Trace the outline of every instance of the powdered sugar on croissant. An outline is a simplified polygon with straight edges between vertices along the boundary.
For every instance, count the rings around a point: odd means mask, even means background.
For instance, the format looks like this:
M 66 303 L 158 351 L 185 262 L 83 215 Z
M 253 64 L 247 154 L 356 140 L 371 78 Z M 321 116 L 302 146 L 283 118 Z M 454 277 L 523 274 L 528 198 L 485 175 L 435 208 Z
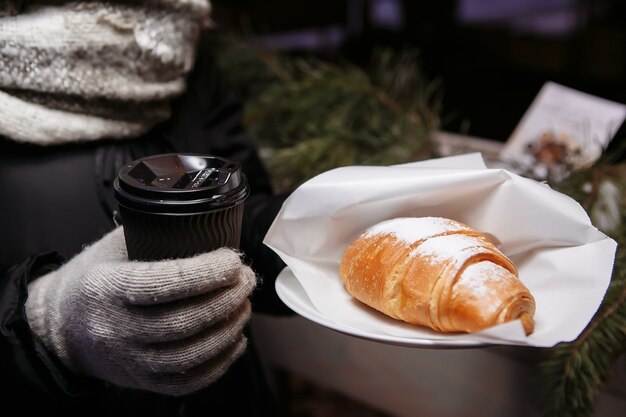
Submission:
M 392 317 L 411 323 L 429 327 L 442 332 L 473 332 L 516 319 L 520 319 L 528 335 L 534 330 L 535 301 L 529 291 L 519 279 L 515 265 L 493 245 L 487 236 L 460 222 L 440 217 L 423 217 L 419 218 L 396 218 L 374 225 L 357 238 L 346 250 L 340 263 L 340 274 L 348 292 L 358 300 Z

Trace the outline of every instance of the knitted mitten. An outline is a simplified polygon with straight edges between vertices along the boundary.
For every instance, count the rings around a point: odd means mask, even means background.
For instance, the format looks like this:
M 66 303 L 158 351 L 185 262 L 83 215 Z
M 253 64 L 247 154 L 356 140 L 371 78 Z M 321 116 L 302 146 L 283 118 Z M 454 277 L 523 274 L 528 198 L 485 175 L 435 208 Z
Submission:
M 249 296 L 256 284 L 254 272 L 242 263 L 237 253 L 229 249 L 221 249 L 189 258 L 154 262 L 128 261 L 121 226 L 83 251 L 59 269 L 32 281 L 28 287 L 29 295 L 26 305 L 27 317 L 33 330 L 50 350 L 71 370 L 122 386 L 172 395 L 184 395 L 197 390 L 218 379 L 245 349 L 246 339 L 242 332 L 250 316 Z

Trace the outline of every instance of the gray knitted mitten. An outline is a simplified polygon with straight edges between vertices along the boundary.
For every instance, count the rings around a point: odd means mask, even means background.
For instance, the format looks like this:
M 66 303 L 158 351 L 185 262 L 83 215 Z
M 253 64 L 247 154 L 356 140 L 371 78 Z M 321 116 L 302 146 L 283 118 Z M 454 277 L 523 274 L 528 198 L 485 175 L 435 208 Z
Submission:
M 33 330 L 62 362 L 75 372 L 94 377 L 122 386 L 172 395 L 184 395 L 195 391 L 217 380 L 245 349 L 246 339 L 242 332 L 250 316 L 249 296 L 256 284 L 254 272 L 242 263 L 237 253 L 229 249 L 221 249 L 189 258 L 154 262 L 128 261 L 121 226 L 86 249 L 59 269 L 35 280 L 28 285 L 29 297 L 26 304 L 27 317 Z

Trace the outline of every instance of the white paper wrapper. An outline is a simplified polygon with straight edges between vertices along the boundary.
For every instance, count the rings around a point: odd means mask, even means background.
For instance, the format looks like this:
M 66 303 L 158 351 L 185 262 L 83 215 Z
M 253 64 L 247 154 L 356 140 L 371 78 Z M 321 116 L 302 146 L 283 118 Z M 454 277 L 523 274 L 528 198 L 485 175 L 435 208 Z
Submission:
M 557 342 L 574 340 L 593 317 L 602 300 L 610 280 L 617 243 L 592 226 L 586 213 L 577 202 L 545 185 L 500 169 L 487 169 L 478 153 L 390 167 L 361 166 L 340 168 L 321 174 L 302 185 L 287 199 L 263 242 L 274 250 L 292 270 L 313 304 L 325 318 L 339 324 L 376 334 L 419 339 L 440 340 L 453 339 L 461 341 L 552 347 Z M 516 321 L 472 334 L 444 334 L 389 318 L 354 300 L 344 288 L 338 273 L 341 256 L 349 243 L 370 226 L 387 219 L 411 216 L 437 216 L 455 219 L 493 236 L 501 250 L 516 263 L 522 280 L 536 299 L 535 331 L 529 336 L 525 336 L 520 322 Z

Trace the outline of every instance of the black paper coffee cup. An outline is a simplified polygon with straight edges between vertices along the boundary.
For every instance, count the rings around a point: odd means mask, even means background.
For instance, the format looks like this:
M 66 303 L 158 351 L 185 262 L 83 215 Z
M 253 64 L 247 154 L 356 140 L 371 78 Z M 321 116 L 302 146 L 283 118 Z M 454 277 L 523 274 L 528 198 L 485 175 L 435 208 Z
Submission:
M 135 160 L 121 169 L 114 183 L 114 194 L 119 206 L 129 259 L 147 261 L 187 257 L 222 247 L 239 248 L 244 201 L 250 195 L 246 177 L 241 171 L 239 163 L 208 155 L 186 154 L 162 154 Z

